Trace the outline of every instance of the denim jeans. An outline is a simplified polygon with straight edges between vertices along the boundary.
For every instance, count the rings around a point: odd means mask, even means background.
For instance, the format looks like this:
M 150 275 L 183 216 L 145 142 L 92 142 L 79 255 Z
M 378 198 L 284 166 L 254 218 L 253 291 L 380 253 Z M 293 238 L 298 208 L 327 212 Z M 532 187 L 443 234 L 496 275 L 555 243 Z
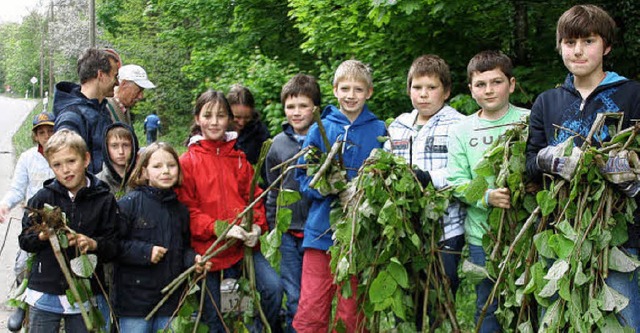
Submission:
M 157 140 L 157 129 L 148 129 L 146 132 L 146 139 L 147 145 L 149 145 Z
M 450 286 L 455 301 L 456 292 L 460 282 L 458 274 L 458 267 L 461 256 L 461 252 L 465 243 L 464 235 L 459 235 L 443 241 L 443 251 L 440 253 L 445 272 L 450 282 Z
M 81 333 L 88 332 L 85 324 L 80 314 L 67 315 L 55 313 L 31 307 L 29 314 L 29 333 L 58 333 L 60 328 L 61 319 L 64 318 L 65 324 L 65 332 Z
M 105 326 L 103 326 L 106 332 L 110 332 L 111 328 L 110 312 L 111 313 L 109 306 L 105 297 L 101 294 L 95 296 L 96 300 L 96 306 L 98 310 L 101 314 L 105 322 Z
M 490 295 L 494 285 L 492 281 L 487 278 L 483 280 L 475 286 L 477 299 L 476 302 L 476 306 L 475 319 L 477 323 L 483 308 Z M 488 333 L 499 332 L 502 331 L 495 315 L 495 311 L 497 310 L 497 302 L 495 298 L 488 308 L 480 329 L 479 333 Z M 472 263 L 484 267 L 486 264 L 486 255 L 482 246 L 473 245 L 469 244 L 469 258 Z
M 302 245 L 303 239 L 296 237 L 289 233 L 284 233 L 282 237 L 282 242 L 280 247 L 281 255 L 281 274 L 284 291 L 287 297 L 286 304 L 286 332 L 296 332 L 292 325 L 293 319 L 297 311 L 300 295 L 302 268 L 302 263 L 304 251 Z
M 253 257 L 256 280 L 256 286 L 261 298 L 261 307 L 272 329 L 275 330 L 278 323 L 278 317 L 281 306 L 282 298 L 282 284 L 278 275 L 259 251 L 253 251 Z M 206 293 L 203 312 L 203 321 L 209 328 L 209 332 L 226 332 L 223 325 L 222 320 L 218 313 L 221 308 L 220 282 L 220 276 L 219 272 L 210 272 L 206 278 Z M 224 270 L 225 278 L 237 278 L 241 276 L 243 261 L 241 260 L 233 266 Z M 250 332 L 262 332 L 262 325 L 258 316 L 254 316 L 253 325 L 249 328 Z M 209 294 L 213 297 L 215 304 L 212 303 Z
M 638 283 L 638 277 L 640 270 L 638 267 L 634 272 L 625 273 L 609 270 L 608 276 L 605 280 L 606 284 L 617 291 L 621 294 L 629 299 L 629 304 L 621 311 L 617 315 L 618 319 L 623 326 L 634 328 L 636 332 L 640 332 L 640 289 Z M 635 248 L 626 248 L 622 250 L 637 259 L 639 250 Z
M 159 331 L 168 332 L 174 332 L 170 328 L 170 317 L 154 316 L 150 321 L 146 321 L 143 317 L 120 317 L 119 319 L 120 331 L 124 333 L 155 333 Z

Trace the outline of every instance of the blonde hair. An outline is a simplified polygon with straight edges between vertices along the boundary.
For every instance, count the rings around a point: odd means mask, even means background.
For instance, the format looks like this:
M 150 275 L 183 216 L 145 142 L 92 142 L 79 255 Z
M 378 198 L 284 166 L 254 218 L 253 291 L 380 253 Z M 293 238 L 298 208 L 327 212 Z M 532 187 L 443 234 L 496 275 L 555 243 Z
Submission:
M 68 148 L 76 152 L 84 159 L 86 154 L 88 153 L 88 149 L 86 144 L 84 140 L 80 135 L 75 132 L 68 129 L 62 129 L 55 132 L 49 139 L 47 143 L 44 148 L 44 155 L 47 160 L 49 160 L 52 154 L 56 153 L 63 149 Z
M 132 173 L 128 182 L 129 187 L 133 188 L 144 185 L 148 185 L 148 180 L 143 178 L 143 174 L 142 170 L 148 166 L 150 159 L 155 152 L 162 150 L 172 155 L 178 166 L 178 177 L 177 182 L 172 186 L 179 186 L 182 184 L 183 176 L 182 170 L 179 161 L 179 157 L 176 151 L 169 143 L 163 142 L 154 142 L 142 150 L 139 157 L 136 165 Z
M 368 88 L 373 88 L 373 82 L 370 68 L 363 63 L 357 60 L 346 60 L 340 64 L 336 70 L 334 75 L 333 86 L 337 86 L 339 82 L 344 80 L 351 79 L 362 82 L 366 84 Z

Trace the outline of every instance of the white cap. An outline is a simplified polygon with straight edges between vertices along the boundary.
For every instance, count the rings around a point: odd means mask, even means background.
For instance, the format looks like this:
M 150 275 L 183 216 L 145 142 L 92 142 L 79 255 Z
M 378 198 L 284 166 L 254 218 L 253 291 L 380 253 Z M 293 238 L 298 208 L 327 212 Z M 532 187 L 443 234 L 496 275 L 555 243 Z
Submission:
M 148 89 L 157 87 L 150 81 L 148 79 L 146 71 L 140 66 L 136 65 L 125 65 L 120 68 L 118 73 L 119 77 L 119 80 L 126 80 L 135 82 L 139 86 L 143 88 Z

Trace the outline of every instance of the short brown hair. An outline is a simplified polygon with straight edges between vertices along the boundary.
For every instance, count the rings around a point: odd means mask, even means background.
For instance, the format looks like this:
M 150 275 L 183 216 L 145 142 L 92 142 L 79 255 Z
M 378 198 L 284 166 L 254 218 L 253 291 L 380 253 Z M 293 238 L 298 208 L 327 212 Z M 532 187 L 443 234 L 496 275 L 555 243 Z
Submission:
M 315 77 L 308 75 L 299 73 L 290 79 L 282 88 L 281 95 L 281 103 L 284 105 L 287 98 L 299 96 L 305 96 L 311 99 L 316 107 L 321 105 L 321 94 L 319 85 Z
M 164 150 L 173 156 L 178 166 L 178 179 L 174 186 L 179 186 L 182 184 L 183 176 L 182 169 L 179 162 L 179 157 L 176 151 L 169 143 L 163 142 L 154 142 L 142 150 L 139 157 L 136 165 L 129 179 L 128 183 L 131 188 L 134 188 L 139 186 L 148 185 L 148 180 L 143 178 L 143 174 L 142 170 L 147 167 L 152 154 L 159 150 Z
M 86 154 L 88 150 L 87 146 L 84 140 L 80 135 L 73 131 L 68 129 L 60 129 L 53 134 L 49 139 L 46 144 L 44 148 L 44 156 L 48 161 L 53 153 L 54 154 L 65 148 L 69 148 L 77 153 L 84 159 Z
M 612 17 L 603 9 L 595 5 L 586 4 L 584 5 L 577 5 L 572 7 L 561 15 L 557 23 L 556 34 L 556 47 L 559 51 L 562 39 L 569 38 L 585 38 L 595 34 L 599 35 L 604 40 L 605 48 L 612 45 L 615 37 L 616 24 Z
M 340 64 L 336 70 L 334 75 L 333 86 L 336 87 L 340 81 L 344 80 L 351 79 L 362 82 L 366 84 L 368 88 L 373 88 L 373 83 L 371 69 L 366 65 L 360 61 L 356 60 L 346 60 Z
M 105 73 L 110 73 L 112 69 L 111 61 L 113 61 L 118 67 L 119 59 L 114 53 L 108 52 L 102 49 L 92 48 L 86 48 L 77 61 L 77 72 L 81 84 L 83 84 L 90 80 L 98 77 L 98 72 L 101 71 Z
M 513 66 L 510 58 L 500 51 L 492 50 L 486 50 L 478 53 L 471 59 L 467 67 L 467 74 L 468 82 L 471 84 L 474 73 L 480 73 L 497 69 L 501 70 L 509 80 L 513 77 Z
M 113 138 L 121 138 L 127 140 L 129 140 L 133 145 L 133 139 L 131 131 L 130 131 L 126 128 L 122 126 L 115 126 L 110 129 L 107 132 L 106 137 L 106 141 L 108 145 L 109 140 Z
M 414 60 L 409 70 L 407 77 L 407 93 L 410 94 L 412 82 L 414 79 L 426 76 L 437 76 L 442 84 L 445 92 L 450 92 L 452 81 L 449 67 L 445 61 L 437 55 L 427 54 L 419 57 Z

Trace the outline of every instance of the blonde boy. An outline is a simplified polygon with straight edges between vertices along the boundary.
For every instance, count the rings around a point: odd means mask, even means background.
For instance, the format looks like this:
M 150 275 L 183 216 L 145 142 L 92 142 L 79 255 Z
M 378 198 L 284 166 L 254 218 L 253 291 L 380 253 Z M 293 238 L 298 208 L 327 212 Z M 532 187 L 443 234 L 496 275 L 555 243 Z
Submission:
M 512 66 L 510 58 L 498 51 L 484 51 L 475 55 L 470 61 L 467 68 L 469 86 L 472 96 L 482 109 L 460 122 L 449 130 L 448 174 L 447 180 L 454 186 L 468 183 L 477 176 L 474 170 L 475 165 L 480 161 L 486 149 L 501 135 L 507 130 L 508 126 L 502 126 L 520 121 L 523 115 L 527 114 L 528 110 L 516 107 L 509 103 L 509 97 L 515 88 L 515 78 L 512 72 Z M 495 185 L 491 183 L 483 198 L 478 202 L 466 202 L 463 195 L 458 197 L 467 205 L 467 215 L 465 221 L 465 232 L 469 250 L 469 260 L 478 266 L 485 266 L 485 253 L 482 246 L 482 239 L 485 233 L 489 212 L 492 207 L 510 209 L 510 194 L 507 188 L 491 188 Z M 494 284 L 488 278 L 476 285 L 476 322 Z M 500 332 L 501 328 L 494 314 L 497 308 L 495 300 L 488 309 L 479 332 Z
M 97 255 L 99 263 L 96 269 L 96 276 L 104 283 L 102 263 L 115 257 L 117 250 L 116 221 L 118 217 L 117 203 L 105 184 L 86 171 L 91 159 L 84 141 L 78 134 L 69 130 L 63 129 L 51 136 L 44 149 L 44 154 L 56 178 L 45 182 L 44 187 L 29 200 L 27 206 L 33 209 L 42 209 L 45 203 L 60 208 L 68 218 L 68 227 L 77 233 L 68 235 L 69 245 L 64 254 L 68 260 L 75 258 L 81 253 L 93 253 Z M 28 252 L 34 253 L 34 268 L 30 273 L 25 301 L 30 307 L 29 330 L 36 332 L 58 332 L 60 320 L 64 318 L 66 332 L 86 332 L 86 328 L 80 314 L 79 308 L 67 300 L 66 291 L 69 287 L 57 262 L 47 234 L 34 230 L 33 226 L 41 221 L 27 210 L 22 220 L 23 230 L 19 237 L 20 248 Z M 109 313 L 105 301 L 95 277 L 91 277 L 91 285 L 93 294 L 104 317 Z
M 329 220 L 330 205 L 337 197 L 337 193 L 323 195 L 308 186 L 312 178 L 307 176 L 305 170 L 298 169 L 296 177 L 300 184 L 300 192 L 312 202 L 304 230 L 303 246 L 304 250 L 302 273 L 302 284 L 298 309 L 292 325 L 299 332 L 326 332 L 329 327 L 332 300 L 336 292 L 329 264 L 331 258 L 327 251 L 333 243 Z M 344 141 L 342 157 L 347 173 L 347 179 L 353 178 L 364 161 L 372 150 L 382 146 L 375 138 L 386 134 L 385 125 L 367 108 L 366 103 L 373 93 L 373 85 L 370 71 L 362 62 L 355 60 L 347 60 L 338 67 L 335 73 L 333 85 L 333 92 L 339 104 L 339 108 L 329 104 L 323 111 L 322 120 L 330 145 L 339 140 Z M 358 306 L 355 295 L 356 282 L 352 279 L 353 297 L 344 300 L 339 294 L 336 315 L 349 333 L 363 330 L 364 324 L 362 315 L 358 314 Z M 302 147 L 313 146 L 326 153 L 332 147 L 325 147 L 317 125 L 313 124 Z M 299 160 L 299 164 L 307 164 L 304 157 Z

